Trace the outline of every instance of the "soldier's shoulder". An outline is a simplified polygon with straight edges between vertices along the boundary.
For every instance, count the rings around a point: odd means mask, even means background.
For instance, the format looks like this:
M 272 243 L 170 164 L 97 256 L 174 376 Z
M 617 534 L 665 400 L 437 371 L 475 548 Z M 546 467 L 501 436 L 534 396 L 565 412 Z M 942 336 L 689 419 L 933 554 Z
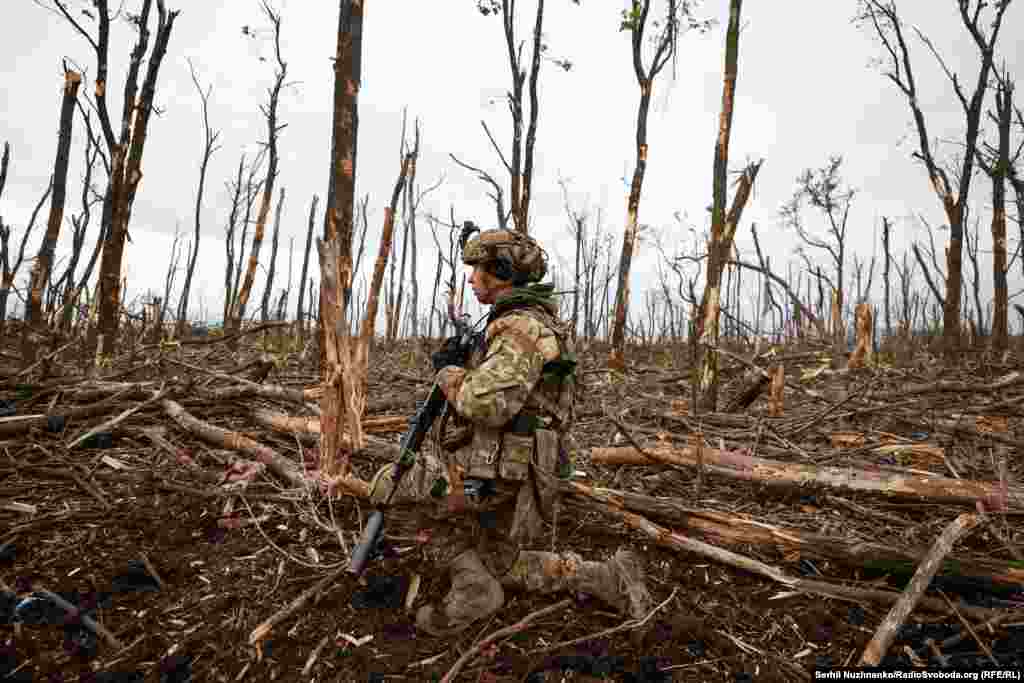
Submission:
M 535 347 L 548 359 L 558 357 L 560 352 L 556 332 L 543 315 L 537 314 L 527 308 L 507 313 L 488 325 L 487 331 L 488 339 L 492 341 L 500 337 L 509 337 L 523 342 L 527 345 Z
M 521 309 L 506 313 L 486 326 L 489 339 L 504 334 L 525 334 L 536 340 L 545 335 L 551 333 L 551 329 L 542 319 L 539 315 L 535 315 L 527 309 Z

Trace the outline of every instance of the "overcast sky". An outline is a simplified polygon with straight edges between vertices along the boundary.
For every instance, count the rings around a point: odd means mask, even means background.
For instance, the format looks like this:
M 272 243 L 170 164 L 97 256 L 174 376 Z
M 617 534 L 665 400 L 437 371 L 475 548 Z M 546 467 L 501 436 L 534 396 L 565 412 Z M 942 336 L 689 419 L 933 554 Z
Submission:
M 897 220 L 900 247 L 922 236 L 915 213 L 940 226 L 944 216 L 922 168 L 912 161 L 913 130 L 905 100 L 871 62 L 882 54 L 874 37 L 852 23 L 855 0 L 745 2 L 730 167 L 737 170 L 748 159 L 766 159 L 738 236 L 740 252 L 751 247 L 748 225 L 754 220 L 776 265 L 790 258 L 797 239 L 778 220 L 778 206 L 792 195 L 795 177 L 805 168 L 822 166 L 830 154 L 844 155 L 844 179 L 859 191 L 850 219 L 851 249 L 869 258 L 883 214 Z M 483 184 L 448 160 L 449 152 L 500 177 L 501 166 L 479 126 L 484 118 L 507 151 L 512 136 L 503 97 L 510 80 L 500 18 L 481 16 L 472 0 L 369 0 L 364 29 L 357 193 L 371 195 L 369 256 L 375 254 L 377 237 L 399 166 L 399 137 L 403 107 L 421 120 L 423 139 L 417 178 L 424 187 L 443 177 L 445 183 L 423 203 L 425 212 L 486 223 L 494 216 Z M 192 312 L 204 301 L 211 318 L 218 318 L 223 297 L 224 231 L 230 200 L 225 186 L 243 151 L 252 155 L 267 131 L 259 110 L 274 76 L 269 42 L 243 36 L 242 26 L 267 27 L 257 0 L 167 0 L 171 9 L 180 9 L 158 85 L 156 102 L 162 114 L 151 122 L 127 250 L 129 297 L 151 288 L 161 291 L 175 226 L 189 232 L 203 142 L 199 99 L 189 75 L 188 58 L 195 64 L 201 83 L 213 85 L 210 116 L 223 145 L 210 164 Z M 619 31 L 621 0 L 547 0 L 544 32 L 550 55 L 573 62 L 568 73 L 547 62 L 542 71 L 533 211 L 534 234 L 568 265 L 573 254 L 558 179 L 570 179 L 575 208 L 602 209 L 607 229 L 621 233 L 632 166 L 638 89 L 632 70 L 629 33 Z M 655 83 L 648 130 L 649 160 L 639 221 L 665 233 L 670 247 L 686 246 L 694 235 L 680 227 L 676 214 L 699 231 L 706 228 L 714 142 L 720 105 L 727 0 L 706 1 L 701 12 L 719 23 L 708 35 L 687 34 L 680 44 L 673 81 L 669 67 Z M 1 97 L 0 141 L 12 144 L 11 166 L 0 212 L 17 240 L 52 171 L 65 56 L 88 71 L 80 96 L 91 93 L 96 61 L 89 45 L 59 16 L 28 0 L 7 0 L 0 35 L 7 66 Z M 274 0 L 283 15 L 282 52 L 293 85 L 280 96 L 280 186 L 287 188 L 278 272 L 287 272 L 288 238 L 295 236 L 297 280 L 310 199 L 326 193 L 338 3 L 321 0 Z M 899 0 L 900 14 L 931 37 L 952 70 L 972 86 L 977 74 L 978 52 L 962 27 L 954 0 Z M 919 40 L 911 43 L 922 106 L 934 138 L 963 140 L 962 115 L 950 85 Z M 135 36 L 129 24 L 118 20 L 111 29 L 110 110 L 118 113 L 128 53 Z M 1015 3 L 1005 17 L 999 52 L 1013 75 L 1024 72 L 1021 44 L 1024 10 Z M 81 120 L 77 120 L 63 240 L 70 240 L 70 213 L 78 211 L 84 147 Z M 654 282 L 655 250 L 646 243 L 637 251 L 633 290 L 638 295 Z M 991 185 L 979 176 L 972 190 L 982 223 L 982 248 L 987 249 Z M 519 3 L 519 36 L 528 39 L 535 2 Z M 424 231 L 421 274 L 432 281 L 432 242 Z M 990 259 L 983 260 L 985 297 L 991 292 Z M 250 311 L 262 293 L 262 280 L 257 277 Z M 957 150 L 948 143 L 939 149 L 947 159 Z M 269 258 L 269 226 L 261 263 Z M 70 0 L 79 11 L 92 3 Z M 823 225 L 808 213 L 810 227 Z

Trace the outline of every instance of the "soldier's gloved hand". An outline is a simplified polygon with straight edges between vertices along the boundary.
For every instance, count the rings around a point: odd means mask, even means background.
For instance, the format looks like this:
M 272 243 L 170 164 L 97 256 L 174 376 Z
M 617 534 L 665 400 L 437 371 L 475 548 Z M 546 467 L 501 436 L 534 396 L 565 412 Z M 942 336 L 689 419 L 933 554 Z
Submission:
M 456 335 L 445 340 L 439 350 L 431 355 L 431 359 L 434 371 L 436 372 L 447 366 L 453 365 L 458 366 L 464 365 L 465 361 L 465 354 Z

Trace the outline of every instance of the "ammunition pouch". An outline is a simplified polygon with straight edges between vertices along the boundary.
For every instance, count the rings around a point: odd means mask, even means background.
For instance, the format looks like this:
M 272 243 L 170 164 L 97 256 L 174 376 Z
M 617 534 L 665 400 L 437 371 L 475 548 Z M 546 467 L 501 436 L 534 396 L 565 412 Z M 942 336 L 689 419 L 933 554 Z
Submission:
M 466 425 L 462 425 L 449 430 L 444 436 L 441 441 L 441 445 L 443 450 L 449 453 L 454 453 L 471 443 L 473 432 L 472 426 Z
M 536 444 L 535 459 L 533 465 L 536 471 L 534 478 L 537 496 L 541 512 L 545 518 L 550 519 L 553 507 L 559 491 L 558 483 L 555 478 L 559 473 L 559 462 L 562 451 L 558 432 L 547 429 L 540 429 L 535 434 Z

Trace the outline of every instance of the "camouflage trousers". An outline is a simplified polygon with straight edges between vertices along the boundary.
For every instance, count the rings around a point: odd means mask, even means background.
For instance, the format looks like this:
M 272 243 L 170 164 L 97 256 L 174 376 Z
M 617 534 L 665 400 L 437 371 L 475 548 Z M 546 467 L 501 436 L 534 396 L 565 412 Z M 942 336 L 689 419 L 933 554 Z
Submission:
M 418 616 L 416 623 L 429 632 L 440 634 L 452 626 L 464 627 L 485 610 L 497 610 L 504 601 L 499 586 L 531 592 L 548 593 L 567 590 L 592 594 L 634 618 L 643 617 L 650 605 L 641 562 L 630 553 L 621 551 L 605 562 L 584 561 L 578 554 L 570 552 L 547 552 L 537 549 L 544 523 L 531 503 L 534 496 L 533 481 L 491 480 L 488 494 L 470 502 L 462 513 L 448 514 L 445 498 L 433 499 L 429 493 L 435 475 L 441 475 L 440 464 L 428 457 L 416 463 L 409 479 L 401 483 L 392 501 L 417 504 L 412 518 L 400 514 L 397 519 L 417 526 L 419 532 L 425 525 L 431 529 L 423 551 L 436 567 L 455 570 L 461 574 L 466 587 L 453 586 L 442 608 Z M 371 485 L 371 499 L 382 500 L 390 492 L 387 467 L 376 475 Z M 445 617 L 437 617 L 443 610 Z
M 421 457 L 403 479 L 392 501 L 396 506 L 394 520 L 409 532 L 427 531 L 419 537 L 428 537 L 424 550 L 429 560 L 440 567 L 447 566 L 454 558 L 467 550 L 476 551 L 487 570 L 495 577 L 500 577 L 510 570 L 520 550 L 539 544 L 544 525 L 532 503 L 533 481 L 524 481 L 488 480 L 488 493 L 475 500 L 468 500 L 464 510 L 453 514 L 448 511 L 446 497 L 434 498 L 429 493 L 438 477 L 447 481 L 447 472 L 435 456 L 426 455 Z M 391 465 L 379 470 L 371 483 L 371 500 L 379 502 L 385 499 L 391 487 L 390 480 Z

